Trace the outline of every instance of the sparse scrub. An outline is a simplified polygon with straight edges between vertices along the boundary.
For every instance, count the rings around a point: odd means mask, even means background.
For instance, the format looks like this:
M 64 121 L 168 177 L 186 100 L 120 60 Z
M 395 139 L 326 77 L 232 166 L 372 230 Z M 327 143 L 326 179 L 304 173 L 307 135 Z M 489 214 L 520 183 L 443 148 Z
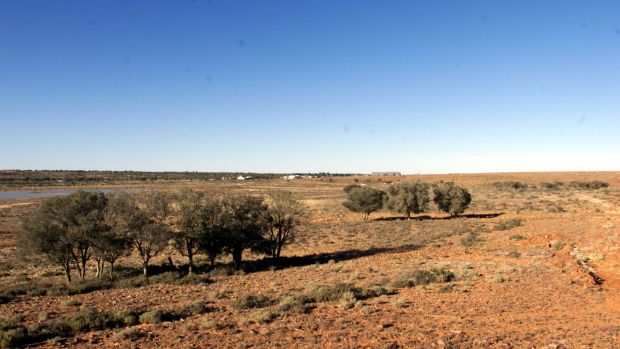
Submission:
M 343 283 L 342 283 L 331 286 L 310 284 L 306 289 L 306 295 L 315 302 L 326 302 L 340 300 L 346 292 L 351 292 L 356 295 L 360 295 L 361 290 L 356 288 L 349 284 Z
M 139 317 L 139 322 L 142 324 L 158 324 L 162 322 L 163 320 L 163 315 L 162 311 L 156 310 L 152 311 L 148 311 L 144 313 L 142 313 Z
M 126 328 L 114 334 L 112 338 L 117 341 L 120 340 L 128 340 L 132 341 L 144 336 L 144 333 L 143 333 L 137 329 L 133 328 Z
M 278 315 L 277 313 L 269 309 L 264 308 L 255 310 L 249 314 L 246 318 L 242 319 L 242 323 L 252 323 L 261 324 L 268 323 L 274 320 Z
M 270 305 L 274 302 L 270 298 L 260 295 L 245 295 L 237 299 L 233 304 L 234 309 L 247 309 L 262 308 Z
M 518 234 L 514 234 L 509 237 L 510 240 L 522 240 L 526 238 L 522 235 Z
M 470 232 L 460 239 L 460 244 L 463 246 L 467 247 L 471 247 L 478 243 L 478 242 L 482 241 L 479 237 L 477 233 L 473 232 Z
M 499 223 L 495 226 L 494 230 L 498 231 L 502 231 L 509 230 L 522 225 L 522 219 L 516 218 L 515 219 L 511 219 L 506 221 L 503 221 Z
M 442 269 L 437 268 L 432 270 L 421 270 L 419 269 L 405 273 L 392 280 L 391 285 L 396 288 L 400 288 L 413 287 L 419 285 L 426 285 L 432 283 L 452 282 L 455 278 L 455 276 L 452 272 Z
M 308 304 L 312 302 L 309 298 L 303 295 L 285 296 L 280 302 L 278 308 L 278 313 L 293 314 L 302 314 L 306 313 L 310 310 L 311 306 Z

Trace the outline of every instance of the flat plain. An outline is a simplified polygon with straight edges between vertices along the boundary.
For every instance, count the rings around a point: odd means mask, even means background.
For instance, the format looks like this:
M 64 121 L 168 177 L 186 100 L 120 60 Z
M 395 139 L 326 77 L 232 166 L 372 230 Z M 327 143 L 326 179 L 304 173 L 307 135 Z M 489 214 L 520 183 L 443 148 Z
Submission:
M 181 270 L 185 259 L 171 251 L 161 254 L 153 263 L 163 271 L 152 276 L 153 281 L 68 294 L 48 291 L 62 282 L 62 271 L 36 259 L 21 257 L 15 242 L 22 219 L 33 211 L 43 199 L 0 200 L 0 286 L 6 290 L 19 286 L 44 288 L 36 292 L 25 291 L 0 305 L 0 319 L 16 318 L 26 326 L 63 318 L 86 308 L 105 313 L 126 310 L 153 311 L 186 308 L 199 301 L 206 306 L 199 311 L 165 320 L 125 327 L 81 332 L 75 336 L 49 339 L 33 344 L 46 347 L 158 347 L 381 348 L 514 348 L 612 348 L 620 346 L 620 172 L 593 172 L 589 173 L 525 173 L 436 175 L 381 177 L 371 176 L 240 181 L 164 181 L 145 184 L 129 182 L 113 186 L 92 186 L 88 188 L 147 189 L 174 192 L 185 187 L 215 195 L 226 192 L 247 192 L 260 196 L 274 190 L 288 190 L 303 201 L 308 213 L 293 242 L 283 250 L 283 262 L 271 266 L 261 255 L 249 255 L 243 272 L 230 272 L 227 257 L 220 258 L 214 271 L 207 267 L 206 256 L 197 256 L 204 277 L 201 282 L 183 282 L 164 269 L 169 255 Z M 367 221 L 343 208 L 344 186 L 355 182 L 384 190 L 391 182 L 420 180 L 425 182 L 452 181 L 470 190 L 474 200 L 464 215 L 452 218 L 435 211 L 408 220 L 387 212 L 374 212 Z M 610 187 L 596 190 L 565 187 L 550 189 L 540 183 L 587 181 L 606 181 Z M 137 278 L 130 273 L 139 269 L 139 261 L 130 255 L 119 262 L 119 277 Z M 524 189 L 503 188 L 497 183 L 518 182 L 529 185 Z M 418 275 L 434 275 L 426 282 L 407 282 Z M 338 296 L 315 297 L 321 287 Z M 314 293 L 314 301 L 298 301 Z M 347 288 L 339 294 L 335 286 Z

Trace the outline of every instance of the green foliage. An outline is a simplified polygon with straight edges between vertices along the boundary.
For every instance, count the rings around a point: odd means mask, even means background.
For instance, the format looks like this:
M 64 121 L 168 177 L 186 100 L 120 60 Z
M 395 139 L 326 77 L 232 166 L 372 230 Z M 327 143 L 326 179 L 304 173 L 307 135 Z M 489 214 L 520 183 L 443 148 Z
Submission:
M 440 210 L 450 214 L 450 215 L 455 216 L 463 213 L 467 208 L 471 202 L 472 198 L 468 190 L 449 182 L 441 182 L 434 185 L 433 189 L 434 197 L 434 201 Z
M 387 191 L 386 207 L 391 211 L 406 214 L 408 219 L 412 213 L 417 214 L 424 212 L 428 209 L 429 200 L 429 185 L 418 181 L 418 182 L 399 183 L 391 185 Z
M 262 198 L 249 195 L 240 194 L 225 197 L 222 201 L 223 208 L 221 217 L 224 248 L 232 254 L 233 262 L 236 269 L 240 268 L 242 260 L 242 254 L 244 250 L 252 248 L 259 248 L 264 241 L 263 234 L 267 226 L 267 219 L 268 207 Z
M 270 193 L 271 202 L 269 206 L 267 219 L 266 240 L 266 252 L 273 258 L 279 258 L 284 245 L 294 240 L 294 235 L 295 231 L 301 223 L 304 213 L 304 207 L 301 201 L 297 200 L 290 192 L 278 191 Z
M 367 187 L 359 187 L 351 188 L 347 193 L 347 200 L 342 205 L 353 212 L 358 212 L 363 214 L 363 220 L 367 220 L 371 213 L 380 210 L 383 206 L 385 194 L 383 191 Z

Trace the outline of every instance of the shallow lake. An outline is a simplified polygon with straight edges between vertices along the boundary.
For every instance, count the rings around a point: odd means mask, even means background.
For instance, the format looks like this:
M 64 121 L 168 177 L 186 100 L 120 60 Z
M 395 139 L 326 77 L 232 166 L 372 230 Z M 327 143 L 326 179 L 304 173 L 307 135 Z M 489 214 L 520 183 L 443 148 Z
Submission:
M 77 191 L 73 189 L 69 190 L 63 190 L 44 192 L 18 191 L 12 191 L 0 192 L 0 201 L 4 200 L 19 199 L 43 198 L 59 196 L 65 196 Z M 130 193 L 135 193 L 140 190 L 132 189 L 88 189 L 84 191 L 94 192 L 98 192 L 109 193 L 119 191 L 124 191 Z

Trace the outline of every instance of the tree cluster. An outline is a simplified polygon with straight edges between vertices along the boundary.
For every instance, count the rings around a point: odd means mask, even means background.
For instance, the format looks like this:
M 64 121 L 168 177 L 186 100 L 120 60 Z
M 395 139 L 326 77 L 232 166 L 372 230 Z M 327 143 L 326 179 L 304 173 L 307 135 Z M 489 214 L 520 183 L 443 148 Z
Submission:
M 36 212 L 25 220 L 18 239 L 20 248 L 28 254 L 45 256 L 52 263 L 62 267 L 68 281 L 72 281 L 72 275 L 75 270 L 79 279 L 86 278 L 87 263 L 95 261 L 97 276 L 101 278 L 105 264 L 109 265 L 109 277 L 113 277 L 113 266 L 119 258 L 134 253 L 142 261 L 143 275 L 148 276 L 149 262 L 169 246 L 187 258 L 189 274 L 193 272 L 195 255 L 205 254 L 213 267 L 218 256 L 224 253 L 230 253 L 235 267 L 241 266 L 243 252 L 248 249 L 266 254 L 274 258 L 280 257 L 283 246 L 292 241 L 297 228 L 301 223 L 304 213 L 303 205 L 288 192 L 275 192 L 270 194 L 267 201 L 261 197 L 238 194 L 216 197 L 188 190 L 184 190 L 175 195 L 158 192 L 150 192 L 132 195 L 122 192 L 111 194 L 80 191 L 67 196 L 50 198 L 44 201 Z
M 441 182 L 431 185 L 417 181 L 391 184 L 385 192 L 381 190 L 355 184 L 348 185 L 343 189 L 347 194 L 347 199 L 342 205 L 354 212 L 362 213 L 363 220 L 367 220 L 370 214 L 385 208 L 389 211 L 404 214 L 409 219 L 412 214 L 427 212 L 429 208 L 430 198 L 429 192 L 433 192 L 433 201 L 439 210 L 454 216 L 461 214 L 465 211 L 471 202 L 471 195 L 468 190 L 451 182 Z

